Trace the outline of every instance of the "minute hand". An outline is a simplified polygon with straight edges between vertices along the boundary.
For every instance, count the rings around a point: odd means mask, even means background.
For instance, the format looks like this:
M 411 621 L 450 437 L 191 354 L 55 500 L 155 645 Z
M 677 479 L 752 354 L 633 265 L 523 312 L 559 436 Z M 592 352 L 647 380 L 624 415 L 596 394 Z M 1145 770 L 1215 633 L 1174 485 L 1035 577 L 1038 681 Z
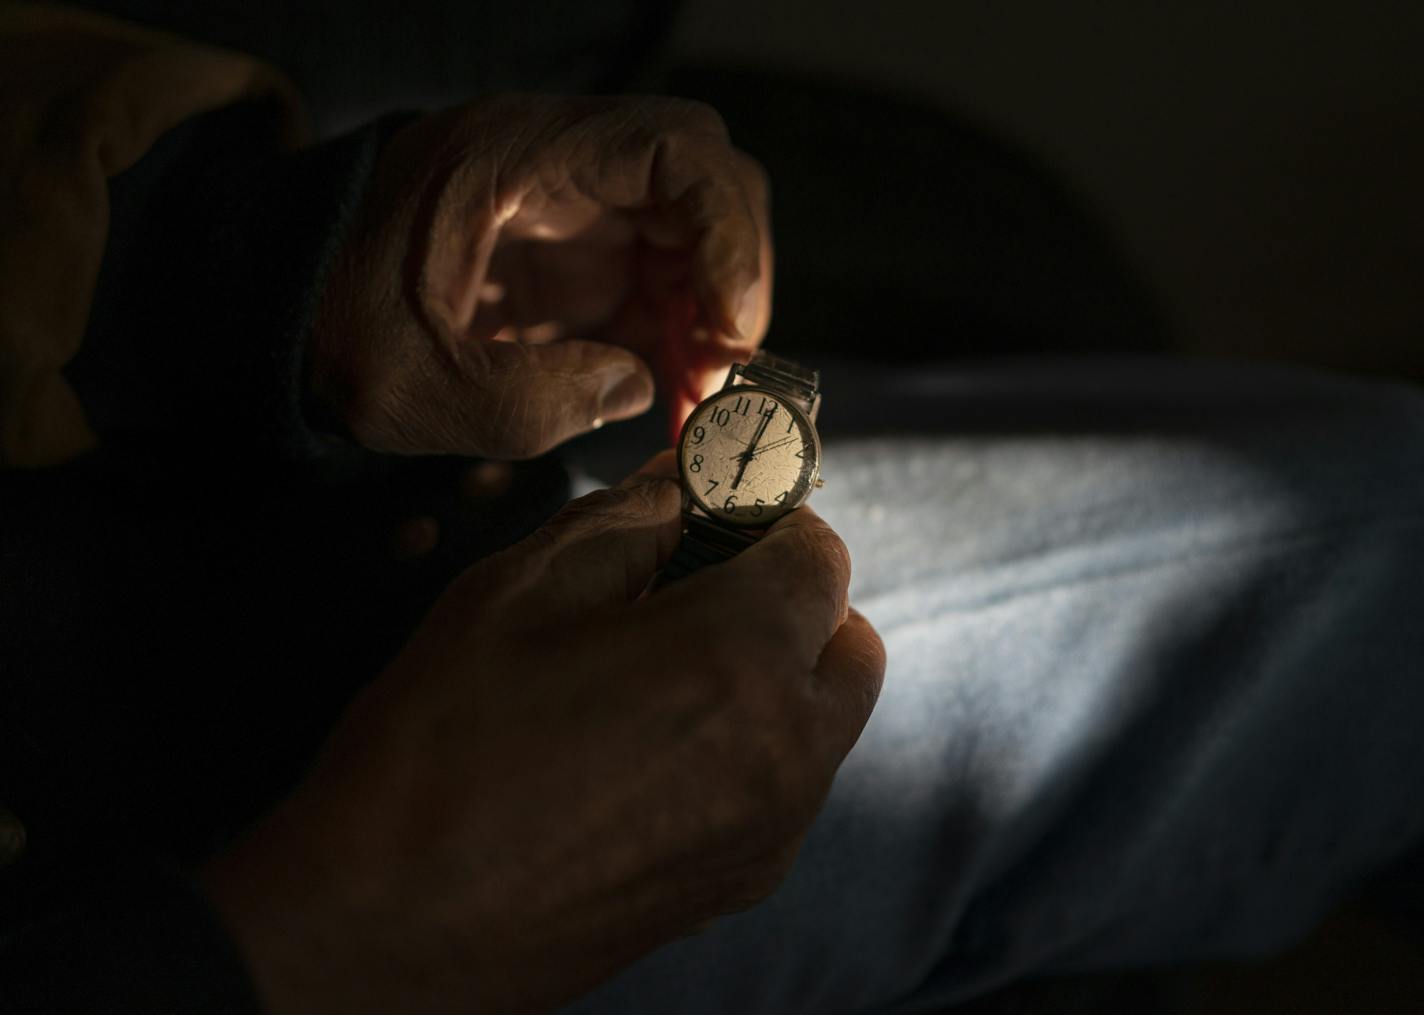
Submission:
M 742 453 L 740 462 L 737 472 L 731 485 L 731 489 L 736 489 L 744 475 L 746 468 L 754 454 L 756 446 L 775 412 L 775 407 L 768 413 L 764 414 L 745 452 Z

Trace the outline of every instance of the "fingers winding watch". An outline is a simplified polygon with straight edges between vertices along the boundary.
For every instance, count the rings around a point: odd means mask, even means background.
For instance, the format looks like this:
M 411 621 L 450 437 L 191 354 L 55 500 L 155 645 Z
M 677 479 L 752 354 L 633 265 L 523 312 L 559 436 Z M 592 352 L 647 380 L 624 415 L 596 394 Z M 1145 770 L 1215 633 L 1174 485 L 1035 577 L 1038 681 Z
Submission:
M 663 581 L 678 579 L 708 564 L 726 560 L 755 542 L 768 526 L 806 501 L 812 490 L 822 485 L 819 474 L 821 447 L 815 424 L 821 401 L 819 372 L 758 350 L 747 364 L 733 364 L 722 389 L 694 407 L 679 436 L 676 452 L 683 488 L 683 534 L 678 547 L 663 573 Z

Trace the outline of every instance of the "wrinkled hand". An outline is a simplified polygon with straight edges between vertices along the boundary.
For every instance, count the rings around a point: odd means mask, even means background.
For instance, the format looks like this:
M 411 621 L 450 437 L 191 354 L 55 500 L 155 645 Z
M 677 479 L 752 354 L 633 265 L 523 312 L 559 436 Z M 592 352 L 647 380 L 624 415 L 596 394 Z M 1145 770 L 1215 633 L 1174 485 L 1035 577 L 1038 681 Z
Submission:
M 718 114 L 699 103 L 655 97 L 579 98 L 505 95 L 420 119 L 391 138 L 380 158 L 372 186 L 324 295 L 308 350 L 308 378 L 313 397 L 361 443 L 376 450 L 410 453 L 443 452 L 518 459 L 535 455 L 602 422 L 626 419 L 650 407 L 655 371 L 676 428 L 732 361 L 746 359 L 764 335 L 770 315 L 772 261 L 765 178 L 754 161 L 732 147 Z
M 869 717 L 883 676 L 884 651 L 872 627 L 847 605 L 848 558 L 841 540 L 807 508 L 789 514 L 741 556 L 647 595 L 641 594 L 679 535 L 679 494 L 666 451 L 623 485 L 575 501 L 530 538 L 470 569 L 449 588 L 400 657 L 350 707 L 309 779 L 248 840 L 208 870 L 208 885 L 248 957 L 263 999 L 272 1011 L 501 1011 L 551 1007 L 583 992 L 655 946 L 767 896 L 785 875 L 839 765 Z

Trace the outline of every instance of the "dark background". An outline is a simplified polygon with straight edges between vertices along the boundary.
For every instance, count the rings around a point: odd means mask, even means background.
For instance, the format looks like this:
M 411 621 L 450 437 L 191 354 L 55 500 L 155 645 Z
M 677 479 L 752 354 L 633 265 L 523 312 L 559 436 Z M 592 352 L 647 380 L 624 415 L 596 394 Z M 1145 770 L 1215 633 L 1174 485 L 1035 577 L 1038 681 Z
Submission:
M 1384 370 L 1418 370 L 1424 309 L 1424 4 L 1375 0 L 1345 4 L 1197 0 L 1193 3 L 891 2 L 717 0 L 481 3 L 107 0 L 89 6 L 267 57 L 292 74 L 308 99 L 317 133 L 327 137 L 387 109 L 433 107 L 496 89 L 667 91 L 707 99 L 721 108 L 738 143 L 759 157 L 772 175 L 778 247 L 777 310 L 770 341 L 778 350 L 829 350 L 908 358 L 974 357 L 1051 351 L 1268 355 Z M 1404 1012 L 1424 1009 L 1422 878 L 1408 872 L 1366 892 L 1294 954 L 1253 966 L 1146 972 L 1020 986 L 967 1007 L 968 1012 Z
M 325 130 L 339 129 L 389 106 L 431 105 L 498 88 L 698 90 L 666 75 L 670 69 L 710 66 L 836 80 L 866 91 L 930 104 L 1028 157 L 1127 258 L 1176 348 L 1213 354 L 1281 356 L 1424 375 L 1418 341 L 1424 310 L 1424 60 L 1424 6 L 1405 0 L 1365 0 L 1350 4 L 1280 0 L 1062 4 L 1050 0 L 862 3 L 845 0 L 728 0 L 493 3 L 227 0 L 102 0 L 97 6 L 269 56 L 298 78 Z M 898 150 L 875 135 L 873 116 L 848 138 L 884 161 L 871 181 L 853 177 L 840 200 L 869 203 L 866 228 L 879 226 L 895 196 L 883 192 L 899 168 L 930 189 L 946 164 L 922 165 L 925 145 Z M 964 266 L 953 257 L 942 266 L 904 221 L 891 221 L 878 233 L 904 240 L 896 268 L 954 283 Z M 725 100 L 735 137 L 751 148 L 765 147 L 755 115 L 713 86 L 707 97 Z M 810 150 L 805 164 L 775 174 L 779 210 L 825 167 Z M 864 238 L 821 231 L 814 249 L 832 247 L 843 265 L 860 259 Z M 780 312 L 800 303 L 783 287 L 777 334 L 797 323 Z M 1066 288 L 1084 288 L 1060 260 L 1035 267 L 1064 275 Z M 975 276 L 1003 288 L 1017 284 L 1010 269 Z M 783 263 L 810 270 L 810 260 L 792 247 Z M 814 230 L 778 228 L 783 246 Z M 929 227 L 944 216 L 917 216 L 923 202 L 903 214 Z M 945 138 L 940 155 L 962 148 L 962 139 Z M 844 123 L 809 123 L 842 136 Z M 1089 313 L 1084 326 L 1113 330 Z M 1020 251 L 1009 249 L 1000 260 L 1016 265 Z

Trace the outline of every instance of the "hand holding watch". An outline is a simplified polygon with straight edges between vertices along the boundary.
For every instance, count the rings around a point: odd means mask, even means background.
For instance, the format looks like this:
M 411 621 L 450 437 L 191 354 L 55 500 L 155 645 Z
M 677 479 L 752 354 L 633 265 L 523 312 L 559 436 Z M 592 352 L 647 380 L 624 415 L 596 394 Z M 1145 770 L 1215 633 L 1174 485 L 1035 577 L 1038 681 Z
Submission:
M 814 424 L 820 405 L 819 372 L 758 350 L 747 365 L 733 364 L 721 390 L 695 406 L 681 432 L 676 449 L 683 490 L 683 538 L 662 576 L 663 581 L 678 579 L 705 565 L 728 559 L 754 542 L 775 521 L 802 504 L 820 484 L 820 441 Z

